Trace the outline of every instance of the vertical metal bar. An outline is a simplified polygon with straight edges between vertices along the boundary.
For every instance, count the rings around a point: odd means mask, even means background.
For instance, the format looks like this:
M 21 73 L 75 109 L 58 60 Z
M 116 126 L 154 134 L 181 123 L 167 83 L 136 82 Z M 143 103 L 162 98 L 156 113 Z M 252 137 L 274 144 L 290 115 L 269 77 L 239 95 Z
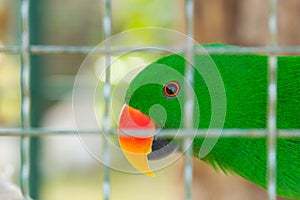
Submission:
M 111 0 L 105 0 L 105 8 L 103 20 L 104 39 L 106 40 L 105 44 L 105 48 L 106 52 L 105 57 L 106 72 L 105 77 L 105 83 L 104 87 L 103 92 L 105 103 L 104 129 L 104 134 L 109 135 L 107 134 L 111 134 L 110 108 L 111 85 L 110 60 L 111 62 L 110 53 L 110 44 L 109 40 L 107 40 L 111 35 L 112 24 L 111 7 Z M 103 186 L 104 200 L 109 200 L 110 198 L 111 187 L 110 186 L 110 170 L 109 166 L 110 160 L 110 152 L 109 148 L 108 143 L 106 140 L 102 140 L 104 141 L 103 146 L 103 154 L 104 160 L 107 166 L 104 166 L 104 181 Z
M 268 114 L 267 119 L 268 141 L 268 149 L 267 172 L 268 196 L 269 200 L 276 200 L 276 150 L 277 128 L 276 110 L 277 106 L 277 58 L 275 54 L 270 54 L 268 61 Z M 269 45 L 272 46 L 277 44 L 277 0 L 269 0 Z
M 192 200 L 192 182 L 193 172 L 192 151 L 192 147 L 190 146 L 192 143 L 192 137 L 187 137 L 184 141 L 184 149 L 186 149 L 185 156 L 184 181 L 185 179 L 185 200 Z M 186 26 L 187 41 L 186 46 L 187 46 L 186 55 L 186 60 L 193 62 L 194 60 L 193 42 L 194 34 L 194 23 L 193 19 L 194 15 L 194 0 L 186 0 L 186 10 L 185 14 Z M 186 91 L 185 95 L 186 95 L 184 111 L 185 123 L 185 128 L 189 129 L 193 129 L 193 114 L 194 98 L 193 91 L 191 87 L 186 87 Z M 186 78 L 188 82 L 193 87 L 193 68 L 192 63 L 186 62 Z
M 21 37 L 21 92 L 22 97 L 21 108 L 21 116 L 22 128 L 27 129 L 25 128 L 30 128 L 31 124 L 30 120 L 31 110 L 30 79 L 30 68 L 29 39 L 29 0 L 20 0 L 21 21 L 20 25 Z M 20 177 L 20 184 L 23 196 L 25 200 L 30 199 L 30 186 L 29 188 L 30 182 L 29 180 L 30 176 L 30 136 L 22 136 L 20 143 L 21 166 Z

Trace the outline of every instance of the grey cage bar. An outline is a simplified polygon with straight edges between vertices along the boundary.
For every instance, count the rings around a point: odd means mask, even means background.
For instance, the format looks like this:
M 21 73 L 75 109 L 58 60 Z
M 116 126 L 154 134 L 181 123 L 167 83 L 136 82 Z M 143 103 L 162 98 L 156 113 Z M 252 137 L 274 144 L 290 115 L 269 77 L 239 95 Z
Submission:
M 193 18 L 194 14 L 194 0 L 186 0 L 186 11 L 185 16 L 186 30 L 187 38 L 185 55 L 186 53 L 186 59 L 192 62 L 194 61 L 194 51 L 193 47 L 194 41 L 194 22 Z M 192 148 L 188 145 L 192 144 L 192 137 L 186 137 L 184 140 L 184 149 L 186 149 L 185 156 L 184 180 L 185 190 L 185 198 L 188 200 L 192 200 L 192 179 L 193 175 Z M 193 106 L 188 105 L 194 105 L 194 98 L 192 89 L 189 87 L 185 87 L 187 88 L 185 97 L 186 96 L 184 108 L 184 127 L 187 129 L 193 129 L 193 116 L 194 110 Z M 193 86 L 193 63 L 186 62 L 186 67 L 185 71 L 186 73 L 186 80 Z
M 269 200 L 276 200 L 276 148 L 277 126 L 276 120 L 277 90 L 277 57 L 272 52 L 269 56 L 268 63 L 268 105 L 267 104 L 268 109 L 267 124 L 268 137 L 268 141 L 267 148 L 268 146 L 267 165 L 267 176 L 268 180 L 267 182 L 268 190 L 268 194 Z M 277 41 L 277 8 L 277 0 L 269 0 L 269 45 L 276 45 Z
M 30 120 L 31 114 L 31 109 L 30 102 L 31 104 L 30 89 L 30 57 L 29 48 L 30 44 L 29 37 L 29 0 L 22 0 L 20 4 L 21 8 L 20 7 L 21 13 L 21 72 L 21 91 L 22 95 L 21 110 L 21 114 L 22 128 L 26 129 L 30 128 L 31 124 Z M 29 189 L 30 184 L 29 179 L 30 181 L 30 136 L 22 136 L 21 138 L 20 147 L 21 161 L 20 182 L 21 190 L 25 200 L 30 200 L 30 187 Z
M 108 135 L 112 133 L 111 131 L 110 112 L 109 106 L 110 104 L 111 79 L 110 68 L 110 52 L 109 54 L 110 47 L 110 43 L 106 41 L 105 46 L 105 51 L 106 49 L 105 58 L 105 64 L 106 68 L 105 73 L 105 84 L 103 90 L 103 94 L 105 101 L 105 114 L 103 122 L 104 124 L 104 134 Z M 103 20 L 104 40 L 108 39 L 111 35 L 112 24 L 111 7 L 111 1 L 109 0 L 105 0 L 105 8 Z M 103 192 L 104 200 L 109 200 L 110 198 L 110 175 L 109 166 L 104 166 L 104 173 Z M 102 149 L 104 159 L 105 163 L 110 163 L 110 152 L 108 146 L 108 141 L 104 139 L 104 143 Z
M 21 107 L 22 125 L 22 129 L 0 129 L 0 136 L 21 136 L 20 150 L 21 162 L 20 185 L 25 200 L 30 199 L 29 190 L 30 178 L 30 136 L 44 136 L 66 134 L 77 134 L 71 130 L 60 130 L 32 129 L 30 126 L 31 105 L 30 88 L 30 54 L 87 54 L 94 48 L 89 46 L 78 46 L 80 47 L 66 46 L 30 45 L 29 36 L 29 18 L 30 4 L 29 0 L 20 0 L 20 6 L 21 44 L 18 46 L 4 46 L 0 47 L 0 52 L 9 53 L 20 54 L 21 64 L 21 84 L 22 102 Z M 222 137 L 233 136 L 256 137 L 268 137 L 268 167 L 267 174 L 268 192 L 269 200 L 276 200 L 276 136 L 300 137 L 297 131 L 277 130 L 276 125 L 276 102 L 277 98 L 276 89 L 277 85 L 276 78 L 277 61 L 276 52 L 295 53 L 300 53 L 300 47 L 278 47 L 276 41 L 277 27 L 276 0 L 269 0 L 269 22 L 270 42 L 268 47 L 245 47 L 237 49 L 233 48 L 229 49 L 217 47 L 207 48 L 208 53 L 261 53 L 269 53 L 269 71 L 268 75 L 269 79 L 268 86 L 268 120 L 266 130 L 244 130 L 232 129 L 223 131 Z M 109 119 L 109 111 L 108 106 L 110 102 L 110 70 L 106 70 L 106 80 L 104 90 L 105 103 L 104 134 L 111 134 L 118 131 L 111 129 L 111 125 Z M 186 152 L 185 167 L 185 179 L 186 199 L 192 199 L 192 156 L 192 151 L 190 147 Z M 111 36 L 112 23 L 111 8 L 111 0 L 105 0 L 105 13 L 103 18 L 104 32 L 105 40 Z M 193 40 L 193 28 L 194 24 L 193 19 L 194 4 L 193 0 L 186 0 L 186 33 Z M 105 200 L 110 199 L 110 183 L 109 170 L 106 166 L 104 169 L 104 183 L 103 188 Z M 189 143 L 193 134 L 191 120 L 186 120 L 185 129 L 185 144 Z M 188 40 L 186 46 L 181 49 L 185 51 L 188 58 L 192 58 L 193 52 L 198 50 L 192 47 L 192 40 Z M 98 50 L 100 54 L 106 55 L 106 64 L 110 64 L 110 53 L 112 53 L 108 43 L 105 48 Z M 187 79 L 192 82 L 192 66 L 186 65 Z M 104 144 L 103 152 L 106 156 L 107 161 L 109 162 L 109 152 Z M 193 101 L 190 91 L 187 91 L 187 101 Z M 173 135 L 177 132 L 173 130 L 167 130 L 165 135 Z M 192 108 L 185 107 L 185 113 L 192 113 Z M 206 130 L 199 131 L 197 135 L 205 136 Z M 100 134 L 99 132 L 91 130 L 86 133 Z M 129 49 L 119 49 L 120 53 Z M 186 115 L 184 117 L 191 117 L 192 115 Z

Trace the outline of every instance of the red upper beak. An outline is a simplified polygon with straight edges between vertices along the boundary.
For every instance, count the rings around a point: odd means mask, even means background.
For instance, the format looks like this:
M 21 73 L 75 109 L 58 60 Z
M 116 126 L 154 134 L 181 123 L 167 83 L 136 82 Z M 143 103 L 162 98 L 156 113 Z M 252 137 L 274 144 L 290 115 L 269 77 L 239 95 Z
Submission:
M 141 172 L 150 176 L 155 176 L 150 169 L 147 156 L 150 152 L 151 154 L 152 148 L 153 136 L 141 137 L 130 135 L 130 130 L 154 130 L 155 126 L 154 122 L 146 115 L 135 109 L 129 106 L 125 105 L 122 110 L 119 121 L 118 129 L 124 133 L 123 135 L 119 135 L 119 140 L 120 146 L 126 158 L 131 165 Z

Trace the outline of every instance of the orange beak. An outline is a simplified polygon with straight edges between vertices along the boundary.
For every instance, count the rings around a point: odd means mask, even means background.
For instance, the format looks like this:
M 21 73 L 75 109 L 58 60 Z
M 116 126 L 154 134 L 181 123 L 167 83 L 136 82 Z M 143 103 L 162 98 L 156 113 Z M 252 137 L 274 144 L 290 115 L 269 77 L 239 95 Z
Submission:
M 147 155 L 152 152 L 152 148 L 153 136 L 141 137 L 134 136 L 130 135 L 124 135 L 118 135 L 120 146 L 124 155 L 130 164 L 135 168 L 141 172 L 150 176 L 155 177 L 154 173 L 150 170 Z M 122 110 L 119 121 L 119 130 L 125 133 L 131 130 L 155 130 L 155 124 L 150 118 L 139 111 L 129 106 L 125 105 Z

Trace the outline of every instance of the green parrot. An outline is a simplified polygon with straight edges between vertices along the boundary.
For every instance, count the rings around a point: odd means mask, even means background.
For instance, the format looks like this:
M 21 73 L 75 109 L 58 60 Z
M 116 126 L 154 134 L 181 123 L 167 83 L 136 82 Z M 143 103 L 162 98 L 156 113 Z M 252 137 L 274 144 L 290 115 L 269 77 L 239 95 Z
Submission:
M 152 130 L 157 129 L 179 129 L 184 127 L 184 102 L 187 87 L 192 87 L 194 94 L 194 121 L 193 125 L 196 130 L 211 128 L 236 129 L 265 129 L 267 125 L 268 79 L 268 56 L 264 55 L 244 54 L 240 55 L 230 54 L 194 55 L 194 81 L 190 86 L 185 77 L 185 71 L 186 61 L 183 55 L 174 54 L 162 58 L 144 68 L 130 83 L 126 95 L 118 126 L 121 131 L 132 129 Z M 201 148 L 206 138 L 197 136 L 192 140 L 193 155 L 210 164 L 215 168 L 219 167 L 226 173 L 232 173 L 237 174 L 254 183 L 264 188 L 267 187 L 266 175 L 267 169 L 267 137 L 239 137 L 235 136 L 218 138 L 214 147 L 201 156 Z M 279 56 L 277 72 L 277 129 L 300 129 L 300 56 Z M 136 169 L 150 176 L 154 176 L 148 165 L 149 160 L 163 158 L 178 148 L 171 138 L 164 138 L 162 134 L 144 137 L 125 135 L 118 135 L 120 145 L 126 158 Z M 300 137 L 277 137 L 277 194 L 285 198 L 300 199 Z M 208 79 L 201 73 L 210 70 L 213 62 L 220 76 L 222 89 L 214 90 L 214 84 L 206 80 L 219 80 L 213 75 Z M 226 111 L 222 122 L 222 117 L 218 118 L 218 111 L 222 116 L 222 109 Z M 221 99 L 226 99 L 225 104 L 220 106 L 217 102 Z M 226 48 L 233 47 L 220 44 L 215 44 L 207 46 L 220 46 Z M 213 121 L 214 117 L 221 122 Z

